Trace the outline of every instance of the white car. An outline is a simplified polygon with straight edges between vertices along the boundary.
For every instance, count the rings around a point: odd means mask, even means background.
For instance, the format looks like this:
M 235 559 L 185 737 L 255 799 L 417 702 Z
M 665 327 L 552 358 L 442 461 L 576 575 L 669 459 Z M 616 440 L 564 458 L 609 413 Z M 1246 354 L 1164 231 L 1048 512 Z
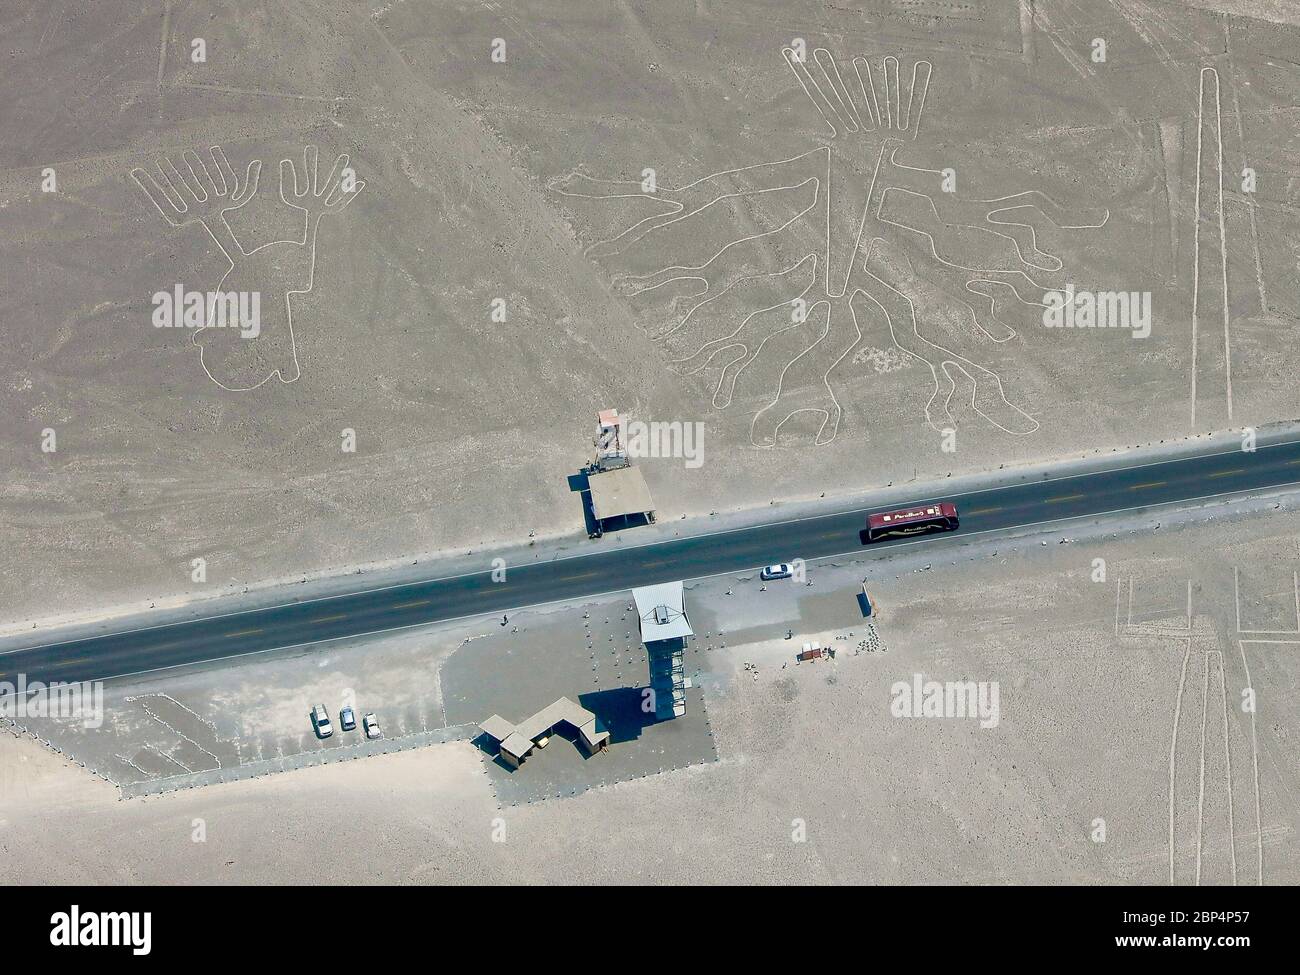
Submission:
M 324 706 L 318 704 L 313 707 L 311 714 L 312 723 L 318 737 L 322 739 L 332 736 L 333 730 L 331 722 Z
M 382 733 L 374 713 L 368 713 L 363 717 L 362 722 L 364 731 L 367 738 L 374 739 L 381 737 Z
M 760 574 L 760 578 L 764 580 L 769 580 L 789 578 L 793 575 L 793 569 L 791 565 L 787 563 L 777 563 L 779 564 L 770 565 L 761 570 Z

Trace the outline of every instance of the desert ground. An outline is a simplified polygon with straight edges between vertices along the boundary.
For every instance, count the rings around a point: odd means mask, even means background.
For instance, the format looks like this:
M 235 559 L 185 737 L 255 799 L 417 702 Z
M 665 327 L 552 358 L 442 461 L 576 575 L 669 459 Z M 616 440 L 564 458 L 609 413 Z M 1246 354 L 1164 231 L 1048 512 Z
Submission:
M 459 2 L 318 0 L 60 0 L 6 5 L 0 27 L 0 633 L 244 593 L 278 583 L 427 564 L 429 573 L 495 545 L 589 546 L 570 477 L 591 459 L 596 410 L 614 407 L 635 420 L 701 424 L 703 456 L 638 459 L 658 506 L 657 527 L 869 490 L 1293 419 L 1300 413 L 1300 14 L 1286 0 L 740 0 Z M 624 593 L 107 683 L 102 724 L 38 717 L 0 725 L 0 865 L 24 883 L 1077 883 L 1293 885 L 1300 879 L 1300 500 L 1281 491 L 1265 499 L 858 553 L 810 566 L 807 583 L 736 574 L 689 581 L 688 715 L 666 723 L 637 717 L 647 664 Z M 561 738 L 510 771 L 477 732 L 491 713 L 520 719 L 563 695 L 597 711 L 614 732 L 609 751 L 589 757 Z M 158 294 L 257 294 L 257 334 L 186 321 L 158 324 Z M 966 681 L 997 690 L 995 717 L 900 716 L 898 686 Z M 1049 295 L 1134 295 L 1117 327 L 1049 327 Z M 305 715 L 318 700 L 378 714 L 384 738 L 314 737 Z M 815 641 L 835 656 L 795 661 Z
M 558 739 L 510 773 L 457 724 L 499 712 L 515 719 L 564 693 L 588 703 L 645 684 L 645 660 L 624 637 L 625 596 L 518 614 L 507 628 L 492 620 L 432 627 L 365 647 L 322 650 L 112 687 L 104 726 L 91 732 L 46 721 L 29 734 L 0 734 L 0 849 L 10 877 L 26 882 L 237 883 L 666 883 L 732 882 L 1294 884 L 1300 875 L 1296 697 L 1300 675 L 1300 515 L 1294 493 L 1240 505 L 1209 504 L 1181 514 L 1074 525 L 1059 530 L 901 548 L 810 565 L 807 584 L 730 575 L 691 583 L 686 598 L 698 636 L 686 658 L 693 689 L 687 717 L 618 733 L 608 751 L 588 758 Z M 997 719 L 902 717 L 894 712 L 894 684 L 923 679 L 997 684 Z M 388 753 L 357 757 L 365 746 L 312 740 L 305 717 L 311 702 L 351 694 L 384 723 Z M 812 640 L 837 649 L 834 658 L 796 664 L 794 654 Z M 876 613 L 869 631 L 854 598 L 865 579 Z M 302 768 L 269 774 L 274 763 L 310 753 Z M 160 793 L 111 785 L 142 781 L 151 775 Z M 427 741 L 435 730 L 451 729 L 444 744 Z
M 1296 416 L 1300 182 L 1295 13 L 1283 2 L 870 2 L 828 7 L 796 0 L 576 3 L 112 0 L 98 4 L 11 3 L 0 17 L 6 97 L 0 107 L 0 595 L 6 626 L 226 593 L 263 582 L 581 531 L 581 509 L 565 478 L 589 460 L 595 410 L 612 406 L 637 419 L 703 423 L 705 462 L 694 469 L 671 457 L 641 462 L 663 519 L 728 510 Z M 154 327 L 152 296 L 176 288 L 260 293 L 262 333 L 248 341 L 216 328 Z M 1149 330 L 1043 328 L 1043 294 L 1061 288 L 1151 293 Z

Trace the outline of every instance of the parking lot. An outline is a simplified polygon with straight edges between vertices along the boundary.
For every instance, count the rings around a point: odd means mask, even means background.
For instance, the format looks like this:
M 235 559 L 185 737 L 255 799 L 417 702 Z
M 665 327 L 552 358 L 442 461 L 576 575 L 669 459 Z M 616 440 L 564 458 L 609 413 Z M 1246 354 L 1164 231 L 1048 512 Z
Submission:
M 513 805 L 716 759 L 700 689 L 690 690 L 687 717 L 660 725 L 644 720 L 638 689 L 648 683 L 647 664 L 625 596 L 579 606 L 514 614 L 504 627 L 499 618 L 413 630 L 338 646 L 328 645 L 105 683 L 102 714 L 89 723 L 78 717 L 23 717 L 18 727 L 114 785 L 127 797 L 193 788 L 478 737 L 477 724 L 494 712 L 519 720 L 565 695 L 593 711 L 612 732 L 612 749 L 590 760 L 567 742 L 535 753 L 523 770 L 514 774 L 484 752 L 484 764 L 500 803 Z M 687 653 L 697 674 L 715 641 L 706 636 Z M 328 737 L 318 736 L 311 716 L 315 705 L 324 705 L 333 731 Z M 374 713 L 383 737 L 368 741 L 360 725 L 365 714 Z M 358 724 L 351 732 L 341 728 L 340 710 L 350 703 Z

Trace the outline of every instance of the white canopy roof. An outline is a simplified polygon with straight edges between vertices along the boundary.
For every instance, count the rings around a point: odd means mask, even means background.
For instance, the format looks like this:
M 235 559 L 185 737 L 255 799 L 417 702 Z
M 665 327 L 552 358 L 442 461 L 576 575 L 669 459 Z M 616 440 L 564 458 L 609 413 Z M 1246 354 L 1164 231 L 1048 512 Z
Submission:
M 684 589 L 682 581 L 677 581 L 632 589 L 632 593 L 637 610 L 642 641 L 647 643 L 662 640 L 692 636 L 693 632 L 684 609 Z

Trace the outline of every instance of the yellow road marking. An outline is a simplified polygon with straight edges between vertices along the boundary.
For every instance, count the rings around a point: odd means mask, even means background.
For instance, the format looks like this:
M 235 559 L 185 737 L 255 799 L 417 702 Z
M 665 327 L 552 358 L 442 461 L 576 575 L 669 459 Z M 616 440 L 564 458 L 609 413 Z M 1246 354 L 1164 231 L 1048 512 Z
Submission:
M 338 614 L 338 615 L 319 617 L 311 619 L 310 622 L 324 622 L 341 620 L 347 618 L 347 614 Z
M 966 512 L 967 515 L 974 515 L 987 514 L 1002 511 L 1003 507 L 993 507 L 991 508 L 986 508 L 969 511 Z
M 428 598 L 423 600 L 419 600 L 411 601 L 399 604 L 395 604 L 392 608 L 394 609 L 407 608 L 415 606 L 424 605 L 428 604 L 430 601 Z
M 1167 481 L 1158 481 L 1156 482 L 1149 482 L 1131 486 L 1128 490 L 1134 491 L 1146 489 L 1163 486 L 1167 484 Z
M 1245 469 L 1235 469 L 1224 471 L 1209 475 L 1210 478 L 1218 478 L 1232 475 L 1233 474 L 1242 473 Z
M 1048 499 L 1046 503 L 1058 503 L 1076 500 L 1084 498 L 1086 495 L 1082 493 L 1075 494 Z
M 263 632 L 263 628 L 255 628 L 253 629 L 249 629 L 227 634 L 227 638 L 233 638 L 241 636 L 256 634 Z

